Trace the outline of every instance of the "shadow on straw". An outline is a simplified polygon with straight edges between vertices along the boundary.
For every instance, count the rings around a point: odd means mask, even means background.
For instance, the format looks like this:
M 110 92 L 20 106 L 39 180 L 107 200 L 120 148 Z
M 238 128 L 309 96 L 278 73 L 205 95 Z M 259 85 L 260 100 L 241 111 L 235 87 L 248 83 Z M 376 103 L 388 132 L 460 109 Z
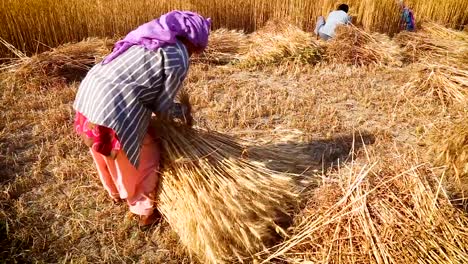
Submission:
M 292 142 L 266 145 L 262 146 L 254 146 L 249 148 L 249 158 L 264 162 L 269 169 L 282 172 L 301 174 L 313 173 L 319 171 L 324 171 L 341 163 L 345 162 L 350 158 L 360 149 L 375 142 L 375 137 L 369 133 L 362 133 L 358 135 L 354 134 L 344 135 L 339 135 L 329 139 L 320 139 L 302 143 Z

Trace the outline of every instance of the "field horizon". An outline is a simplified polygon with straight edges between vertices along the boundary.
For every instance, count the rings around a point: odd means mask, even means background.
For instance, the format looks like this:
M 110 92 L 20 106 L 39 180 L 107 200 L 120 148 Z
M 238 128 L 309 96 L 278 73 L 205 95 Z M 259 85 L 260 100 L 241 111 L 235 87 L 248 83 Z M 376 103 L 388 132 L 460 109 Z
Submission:
M 325 16 L 343 2 L 350 6 L 350 14 L 353 18 L 354 23 L 368 31 L 386 33 L 392 35 L 400 31 L 399 25 L 400 11 L 396 0 L 350 0 L 346 1 L 330 0 L 306 1 L 290 0 L 286 1 L 274 0 L 270 1 L 262 0 L 239 0 L 228 2 L 209 2 L 197 0 L 178 0 L 167 2 L 152 0 L 146 0 L 131 2 L 122 0 L 102 1 L 68 0 L 59 2 L 50 0 L 28 0 L 24 1 L 4 0 L 0 6 L 0 19 L 6 23 L 0 29 L 0 36 L 5 42 L 30 55 L 36 52 L 42 52 L 54 47 L 70 42 L 77 42 L 89 37 L 100 37 L 119 38 L 139 25 L 155 18 L 165 12 L 176 9 L 196 11 L 205 16 L 213 18 L 213 29 L 223 28 L 241 30 L 249 33 L 263 27 L 267 21 L 275 19 L 287 21 L 308 32 L 312 31 L 318 16 Z M 461 0 L 436 1 L 406 0 L 406 4 L 413 9 L 418 24 L 429 20 L 461 31 L 468 22 L 468 13 L 462 11 L 468 9 L 468 2 Z M 4 46 L 0 45 L 0 57 L 13 56 Z

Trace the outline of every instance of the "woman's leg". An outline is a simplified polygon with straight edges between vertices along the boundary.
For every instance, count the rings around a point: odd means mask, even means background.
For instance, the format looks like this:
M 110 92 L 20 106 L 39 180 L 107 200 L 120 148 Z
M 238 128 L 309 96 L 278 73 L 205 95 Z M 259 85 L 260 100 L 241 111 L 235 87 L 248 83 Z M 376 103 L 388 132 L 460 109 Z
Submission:
M 101 181 L 104 187 L 107 191 L 108 192 L 112 199 L 116 200 L 120 198 L 119 193 L 114 182 L 114 180 L 108 168 L 107 162 L 107 157 L 106 157 L 90 148 L 90 152 L 92 156 L 94 161 Z
M 154 194 L 157 187 L 160 152 L 159 147 L 152 137 L 147 134 L 144 139 L 140 155 L 140 160 L 138 169 L 135 168 L 130 162 L 123 151 L 120 151 L 117 155 L 116 159 L 107 158 L 108 167 L 120 194 L 120 197 L 126 199 L 132 213 L 139 215 L 152 215 L 154 210 Z

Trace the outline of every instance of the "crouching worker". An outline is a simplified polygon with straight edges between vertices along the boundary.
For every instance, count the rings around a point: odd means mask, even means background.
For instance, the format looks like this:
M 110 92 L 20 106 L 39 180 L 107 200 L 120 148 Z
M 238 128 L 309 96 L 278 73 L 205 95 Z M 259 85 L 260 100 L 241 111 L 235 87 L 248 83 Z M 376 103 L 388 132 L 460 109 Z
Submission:
M 351 23 L 351 18 L 348 14 L 349 6 L 345 4 L 341 4 L 336 11 L 330 12 L 326 20 L 321 16 L 318 18 L 314 32 L 317 36 L 324 40 L 329 40 L 335 36 L 335 30 L 338 25 L 343 25 Z
M 161 217 L 155 207 L 154 195 L 158 182 L 158 175 L 160 151 L 157 140 L 157 131 L 150 131 L 149 124 L 152 114 L 174 117 L 184 114 L 183 107 L 179 104 L 174 103 L 174 98 L 180 89 L 188 71 L 190 54 L 202 52 L 207 46 L 211 21 L 193 12 L 172 11 L 137 28 L 115 44 L 113 52 L 105 58 L 103 62 L 94 66 L 81 83 L 73 106 L 76 111 L 75 129 L 89 147 L 103 186 L 114 201 L 126 200 L 132 213 L 140 216 L 140 226 L 146 226 L 154 223 Z

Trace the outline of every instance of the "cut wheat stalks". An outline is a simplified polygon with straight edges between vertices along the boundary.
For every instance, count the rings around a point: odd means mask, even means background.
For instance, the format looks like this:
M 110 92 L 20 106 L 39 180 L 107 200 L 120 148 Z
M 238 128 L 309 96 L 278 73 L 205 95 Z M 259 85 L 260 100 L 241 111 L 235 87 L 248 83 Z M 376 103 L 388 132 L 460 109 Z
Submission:
M 423 26 L 421 31 L 413 32 L 405 32 L 401 33 L 396 37 L 396 41 L 403 47 L 403 52 L 406 58 L 411 62 L 416 62 L 422 60 L 429 59 L 432 61 L 436 61 L 450 63 L 468 63 L 468 34 L 443 27 L 434 23 L 430 23 Z
M 425 165 L 414 166 L 406 170 L 378 169 L 378 162 L 362 166 L 355 164 L 340 170 L 329 178 L 310 198 L 310 203 L 300 217 L 291 237 L 276 248 L 276 252 L 267 258 L 265 262 L 275 259 L 282 260 L 288 263 L 440 263 L 466 263 L 468 259 L 468 231 L 466 227 L 468 217 L 460 210 L 454 208 L 447 197 L 444 189 L 439 183 L 439 175 L 435 174 Z
M 426 141 L 428 146 L 428 157 L 434 164 L 434 165 L 443 167 L 446 175 L 443 182 L 446 187 L 453 195 L 457 199 L 461 199 L 461 203 L 465 205 L 468 200 L 468 115 L 466 112 L 462 117 L 458 118 L 442 127 L 436 127 L 430 132 Z
M 13 58 L 0 58 L 0 74 L 6 72 L 10 72 L 13 70 L 17 69 L 22 65 L 27 63 L 30 59 L 27 55 L 8 42 L 2 38 L 0 36 L 0 46 L 2 45 L 8 49 L 15 57 Z M 7 73 L 5 76 L 8 75 Z
M 308 183 L 298 175 L 273 171 L 268 169 L 261 163 L 248 158 L 244 154 L 247 148 L 229 136 L 210 131 L 197 130 L 168 123 L 155 123 L 154 124 L 161 136 L 163 151 L 162 184 L 158 207 L 171 226 L 178 234 L 184 246 L 203 262 L 215 263 L 239 261 L 250 262 L 255 254 L 264 251 L 276 241 L 286 236 L 285 230 L 291 223 L 293 214 L 299 206 L 301 192 Z
M 11 81 L 23 83 L 27 82 L 29 87 L 35 87 L 41 89 L 57 86 L 62 86 L 68 83 L 81 80 L 85 76 L 89 69 L 104 58 L 110 51 L 112 45 L 112 41 L 107 39 L 90 38 L 80 42 L 63 45 L 49 51 L 35 55 L 26 59 L 22 58 L 16 63 L 7 69 L 12 74 L 9 74 Z
M 464 40 L 468 41 L 468 35 L 466 32 L 460 31 L 446 27 L 438 23 L 432 22 L 427 22 L 423 24 L 422 29 L 425 33 L 426 32 L 435 38 L 443 39 L 460 40 Z
M 209 41 L 208 46 L 202 54 L 198 55 L 194 55 L 190 60 L 195 63 L 221 64 L 227 64 L 236 60 L 243 54 L 245 53 L 248 47 L 247 37 L 242 31 L 222 29 L 218 29 L 210 33 Z
M 375 65 L 397 65 L 401 64 L 399 57 L 400 56 L 400 52 L 398 48 L 388 37 L 381 34 L 370 34 L 352 25 L 342 26 L 337 28 L 336 38 L 326 43 L 326 58 L 332 62 L 361 66 L 374 64 Z
M 13 45 L 2 38 L 0 36 L 0 44 L 7 48 L 12 54 L 16 56 L 17 57 L 13 59 L 27 59 L 28 57 L 26 54 L 18 49 Z M 3 57 L 2 59 L 4 59 Z
M 421 91 L 426 93 L 430 96 L 435 96 L 441 103 L 445 105 L 455 102 L 467 105 L 468 101 L 468 67 L 461 65 L 452 65 L 437 63 L 433 63 L 426 61 L 420 63 L 421 68 L 420 73 L 420 77 L 411 84 Z
M 279 21 L 270 21 L 265 27 L 249 35 L 250 49 L 240 60 L 239 66 L 248 68 L 255 67 L 260 67 L 288 62 L 299 63 L 317 63 L 321 58 L 322 50 L 318 43 L 313 40 L 312 35 L 287 22 Z

